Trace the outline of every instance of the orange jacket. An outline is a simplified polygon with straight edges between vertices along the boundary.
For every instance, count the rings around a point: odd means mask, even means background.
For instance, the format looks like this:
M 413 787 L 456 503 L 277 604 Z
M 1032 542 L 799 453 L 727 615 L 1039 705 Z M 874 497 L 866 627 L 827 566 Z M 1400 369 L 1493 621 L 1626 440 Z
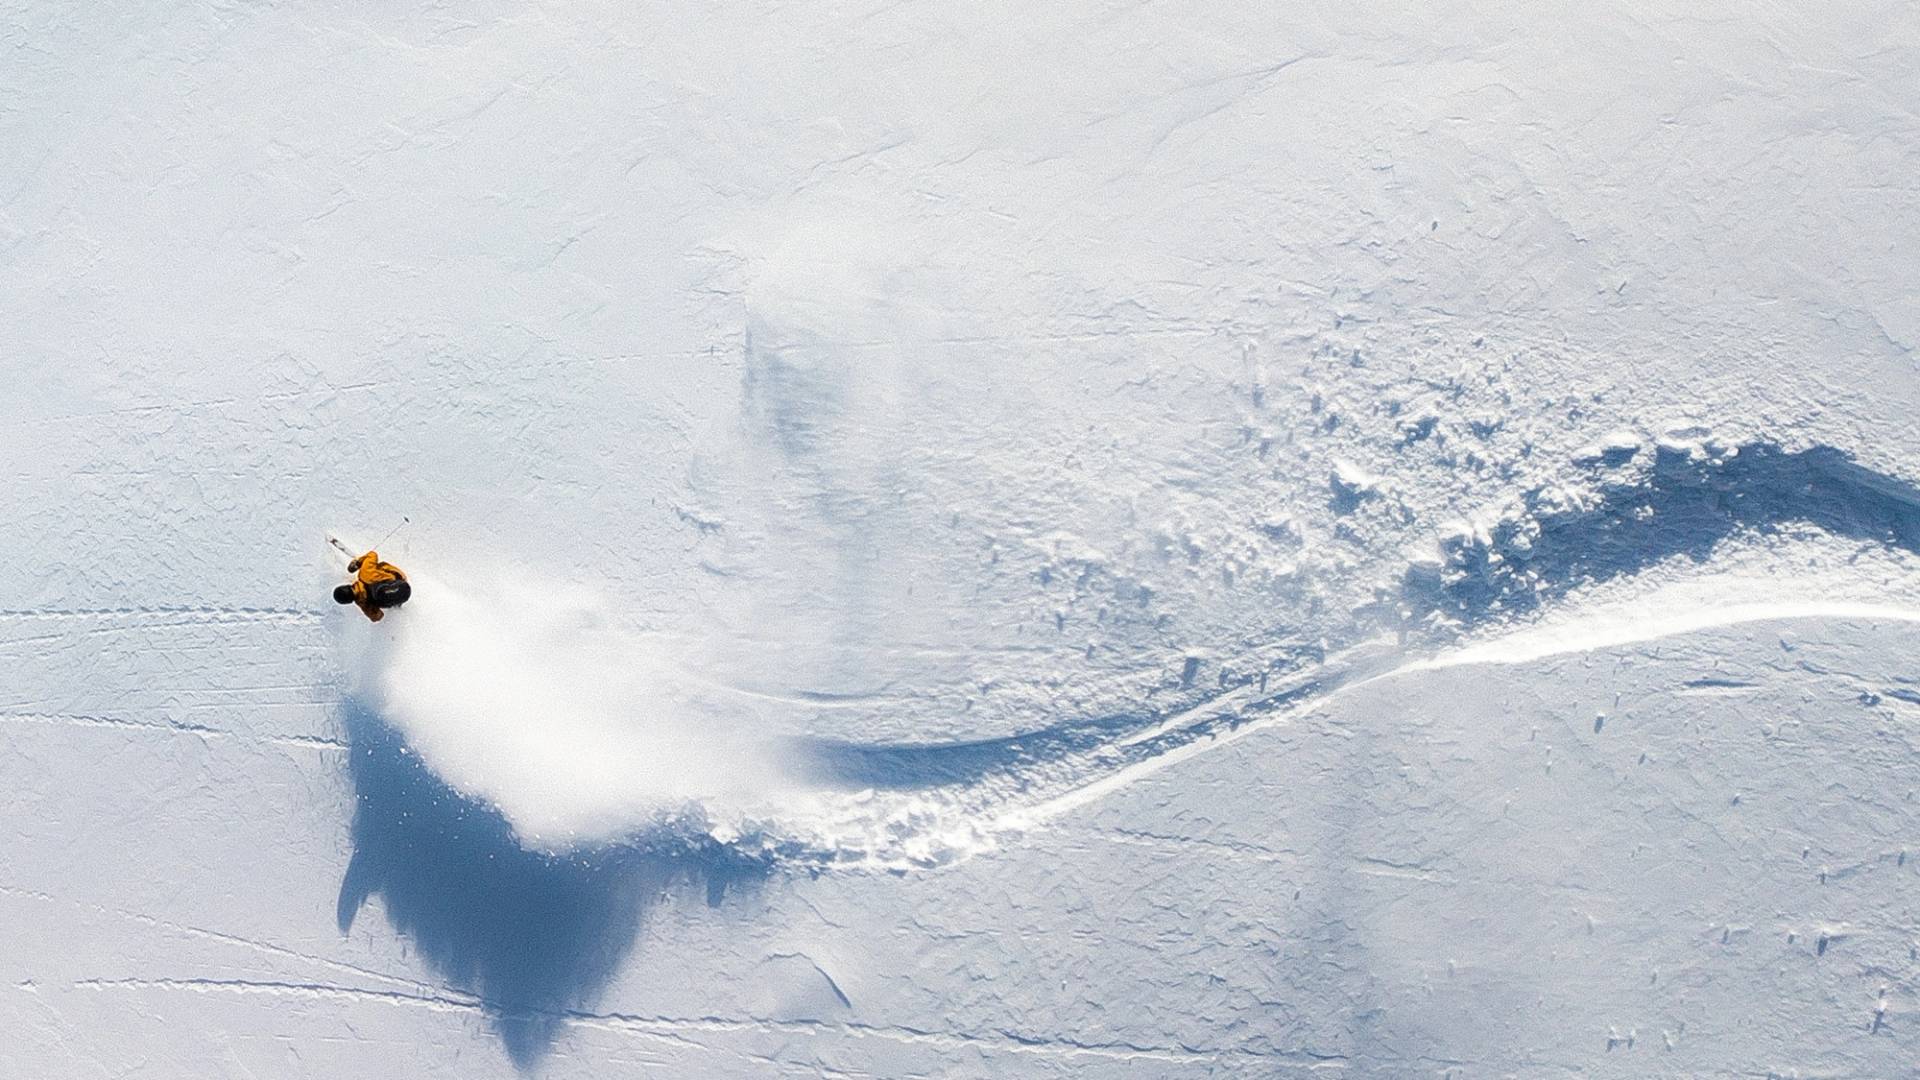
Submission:
M 379 560 L 377 552 L 371 550 L 349 562 L 348 572 L 356 575 L 352 585 L 355 605 L 372 621 L 378 622 L 383 616 L 383 610 L 371 605 L 368 595 L 368 588 L 378 583 L 397 580 L 406 580 L 406 575 L 396 566 Z

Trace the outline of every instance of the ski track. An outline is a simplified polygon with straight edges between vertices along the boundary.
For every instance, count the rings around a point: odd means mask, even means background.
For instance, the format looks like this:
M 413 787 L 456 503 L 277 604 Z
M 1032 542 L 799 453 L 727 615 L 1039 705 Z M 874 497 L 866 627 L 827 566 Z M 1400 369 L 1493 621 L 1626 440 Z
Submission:
M 1920 609 L 1869 603 L 1816 600 L 1741 604 L 1648 617 L 1617 613 L 1568 618 L 1495 636 L 1438 654 L 1409 660 L 1402 648 L 1385 639 L 1366 642 L 1295 671 L 1289 678 L 1228 687 L 1157 721 L 1118 734 L 1073 725 L 1004 740 L 1011 756 L 973 778 L 859 798 L 823 820 L 783 820 L 777 807 L 746 829 L 741 851 L 781 863 L 840 868 L 923 869 L 945 864 L 1114 794 L 1162 770 L 1315 710 L 1350 689 L 1413 674 L 1472 665 L 1513 665 L 1753 623 L 1831 618 L 1920 624 Z M 0 713 L 0 723 L 65 725 L 246 742 L 336 753 L 352 752 L 351 741 L 312 735 L 267 735 L 176 720 L 152 720 L 108 714 L 25 710 Z M 877 754 L 958 754 L 965 746 L 863 748 Z M 682 843 L 675 826 L 663 837 L 637 836 L 632 842 L 645 846 L 656 839 Z M 1735 692 L 1710 681 L 1692 692 Z M 1022 744 L 1043 744 L 1041 754 L 1021 756 Z M 910 815 L 915 825 L 902 831 L 895 813 Z M 1043 746 L 1051 738 L 1066 742 L 1055 750 Z
M 1513 665 L 1575 652 L 1586 652 L 1756 622 L 1820 618 L 1855 619 L 1871 621 L 1920 622 L 1920 609 L 1841 601 L 1803 601 L 1799 602 L 1745 603 L 1722 608 L 1687 612 L 1651 619 L 1601 615 L 1570 626 L 1549 625 L 1485 641 L 1401 668 L 1394 674 L 1478 664 Z M 1703 679 L 1688 685 L 1695 687 L 1746 688 L 1750 683 Z
M 1920 624 L 1920 609 L 1849 602 L 1806 601 L 1768 604 L 1753 603 L 1647 619 L 1607 616 L 1523 630 L 1427 658 L 1385 667 L 1360 655 L 1378 646 L 1362 646 L 1343 657 L 1336 657 L 1314 677 L 1314 694 L 1286 703 L 1285 709 L 1240 721 L 1240 717 L 1286 699 L 1287 692 L 1254 700 L 1228 718 L 1210 719 L 1182 731 L 1191 737 L 1160 752 L 1027 807 L 1011 809 L 1001 817 L 1001 827 L 1016 828 L 1039 824 L 1114 793 L 1169 766 L 1216 749 L 1317 708 L 1352 689 L 1423 672 L 1475 665 L 1511 666 L 1562 655 L 1591 652 L 1746 624 L 1835 618 Z
M 151 991 L 298 998 L 395 1005 L 436 1011 L 483 1014 L 491 1019 L 524 1018 L 560 1020 L 576 1026 L 657 1038 L 684 1044 L 686 1033 L 727 1035 L 766 1033 L 814 1038 L 824 1035 L 882 1039 L 899 1043 L 931 1046 L 940 1050 L 985 1049 L 1004 1053 L 1065 1059 L 1088 1058 L 1115 1061 L 1157 1061 L 1172 1064 L 1218 1063 L 1227 1060 L 1280 1062 L 1336 1068 L 1345 1066 L 1346 1057 L 1303 1049 L 1261 1051 L 1242 1048 L 1203 1050 L 1169 1046 L 1090 1042 L 1010 1031 L 984 1032 L 949 1031 L 843 1021 L 777 1020 L 746 1017 L 652 1015 L 522 1007 L 457 992 L 384 990 L 314 982 L 239 979 L 126 977 L 78 979 L 70 983 L 74 989 L 93 991 Z
M 1514 665 L 1750 624 L 1830 618 L 1920 624 L 1920 609 L 1838 600 L 1739 604 L 1656 617 L 1602 614 L 1514 631 L 1439 654 L 1412 659 L 1390 639 L 1365 642 L 1256 691 L 1255 684 L 1232 687 L 1130 733 L 1116 734 L 1097 724 L 1070 726 L 987 743 L 924 747 L 851 747 L 862 754 L 894 755 L 903 761 L 994 752 L 1006 755 L 964 778 L 895 791 L 842 791 L 828 809 L 783 814 L 777 807 L 741 828 L 740 840 L 722 842 L 747 858 L 799 867 L 891 871 L 935 868 L 970 856 L 1116 793 L 1162 770 L 1305 715 L 1355 688 L 1427 672 L 1474 665 Z M 696 818 L 626 842 L 642 850 L 710 841 Z M 1223 856 L 1284 861 L 1285 853 L 1234 849 Z M 1140 835 L 1115 839 L 1150 846 L 1165 841 Z M 1369 865 L 1362 873 L 1406 873 L 1402 868 Z
M 74 713 L 40 712 L 0 712 L 0 723 L 62 725 L 136 731 L 163 734 L 196 736 L 207 739 L 229 739 L 246 742 L 343 752 L 350 749 L 346 742 L 321 736 L 295 735 L 269 735 L 218 728 L 181 721 L 151 721 L 122 717 Z
M 1401 594 L 1410 611 L 1444 611 L 1489 635 L 1434 654 L 1413 653 L 1432 636 L 1404 622 L 1392 638 L 1336 641 L 1336 652 L 1286 639 L 1240 652 L 1215 666 L 1260 675 L 1207 692 L 1191 693 L 1192 663 L 1182 682 L 1186 700 L 1173 711 L 1088 718 L 983 742 L 912 745 L 795 740 L 794 756 L 816 773 L 798 799 L 778 795 L 707 832 L 705 807 L 612 844 L 613 848 L 704 845 L 716 839 L 745 857 L 798 865 L 898 869 L 943 865 L 1126 788 L 1154 773 L 1320 707 L 1346 690 L 1384 679 L 1474 664 L 1518 664 L 1756 622 L 1824 618 L 1920 623 L 1920 609 L 1855 601 L 1789 600 L 1590 614 L 1545 607 L 1579 584 L 1639 573 L 1675 552 L 1707 557 L 1721 540 L 1743 531 L 1760 536 L 1781 523 L 1807 521 L 1837 537 L 1876 541 L 1892 551 L 1920 552 L 1920 494 L 1901 482 L 1862 469 L 1831 447 L 1790 453 L 1773 444 L 1757 443 L 1721 458 L 1703 459 L 1663 448 L 1638 475 L 1594 478 L 1593 498 L 1570 511 L 1528 498 L 1498 524 L 1453 545 L 1441 576 L 1422 564 L 1409 569 Z M 326 612 L 291 607 L 165 606 L 0 609 L 0 622 L 94 621 L 87 634 L 253 623 L 283 623 L 319 629 Z M 37 711 L 16 706 L 0 722 L 58 724 L 247 741 L 336 752 L 353 751 L 355 742 L 313 735 L 264 735 L 176 720 L 76 711 Z M 828 708 L 904 701 L 894 687 L 849 698 L 735 685 L 684 672 L 699 684 L 772 701 Z M 313 693 L 311 682 L 194 691 L 212 697 L 248 697 L 269 689 Z M 1750 687 L 1705 679 L 1686 693 L 1747 693 Z
M 44 608 L 0 609 L 0 621 L 115 618 L 126 619 L 156 616 L 183 616 L 180 624 L 228 622 L 318 622 L 325 612 L 308 609 L 201 606 L 136 606 L 111 608 Z
M 415 979 L 391 974 L 302 952 L 255 939 L 180 923 L 142 913 L 64 898 L 42 891 L 0 883 L 0 895 L 66 905 L 71 908 L 110 916 L 139 925 L 192 937 L 241 947 L 267 955 L 314 964 L 345 974 L 355 975 L 425 992 L 431 987 Z
M 1897 559 L 1920 554 L 1920 489 L 1866 469 L 1832 446 L 1794 450 L 1762 440 L 1736 447 L 1670 444 L 1575 459 L 1565 479 L 1579 491 L 1532 489 L 1480 524 L 1435 538 L 1441 558 L 1410 561 L 1396 593 L 1355 612 L 1351 620 L 1295 630 L 1311 647 L 1292 636 L 1209 663 L 1241 680 L 1204 691 L 1192 686 L 1196 664 L 1189 655 L 1177 707 L 1077 718 L 1010 736 L 958 744 L 879 744 L 797 739 L 789 756 L 805 779 L 800 796 L 778 795 L 752 807 L 697 805 L 670 826 L 640 827 L 613 848 L 720 843 L 749 858 L 811 866 L 901 869 L 941 865 L 996 845 L 998 835 L 1015 833 L 1112 794 L 1160 770 L 1316 708 L 1347 689 L 1389 677 L 1466 664 L 1517 663 L 1752 622 L 1826 617 L 1917 621 L 1920 613 L 1894 605 L 1818 600 L 1738 604 L 1725 592 L 1630 616 L 1582 614 L 1577 590 L 1615 580 L 1629 580 L 1680 559 L 1710 565 L 1729 541 L 1765 542 L 1785 529 L 1811 529 L 1838 540 L 1878 546 Z M 733 692 L 820 708 L 844 702 L 730 685 Z M 1430 652 L 1456 632 L 1469 635 L 1459 648 Z M 887 689 L 864 703 L 889 701 Z

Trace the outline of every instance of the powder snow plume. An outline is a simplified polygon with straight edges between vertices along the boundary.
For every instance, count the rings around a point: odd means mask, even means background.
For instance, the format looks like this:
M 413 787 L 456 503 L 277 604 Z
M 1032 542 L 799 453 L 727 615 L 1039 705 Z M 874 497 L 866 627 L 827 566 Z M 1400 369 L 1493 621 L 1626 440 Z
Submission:
M 936 865 L 991 846 L 979 803 L 993 800 L 994 784 L 899 783 L 904 768 L 887 748 L 828 747 L 792 735 L 752 696 L 714 684 L 663 652 L 659 639 L 625 628 L 603 598 L 580 586 L 530 588 L 507 570 L 480 565 L 424 565 L 409 559 L 414 599 L 376 625 L 346 611 L 343 646 L 353 692 L 395 729 L 429 769 L 457 792 L 500 812 L 524 848 L 555 853 L 660 839 L 676 844 L 719 842 L 750 856 L 892 867 Z M 835 754 L 861 761 L 851 776 Z M 924 754 L 911 748 L 901 753 L 909 766 Z
M 721 833 L 789 788 L 778 762 L 777 746 L 738 697 L 722 699 L 660 655 L 643 636 L 621 628 L 601 598 L 580 587 L 532 589 L 501 570 L 430 568 L 412 573 L 415 600 L 375 626 L 350 618 L 348 644 L 357 689 L 451 787 L 500 810 L 528 848 L 558 850 L 611 841 L 695 807 Z

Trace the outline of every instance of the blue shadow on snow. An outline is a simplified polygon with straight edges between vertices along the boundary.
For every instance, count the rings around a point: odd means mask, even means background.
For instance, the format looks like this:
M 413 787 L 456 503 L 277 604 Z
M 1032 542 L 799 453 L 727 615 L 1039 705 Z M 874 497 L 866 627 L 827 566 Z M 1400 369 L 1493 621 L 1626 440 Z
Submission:
M 1484 537 L 1456 537 L 1446 544 L 1447 571 L 1409 570 L 1403 586 L 1404 603 L 1416 619 L 1436 610 L 1467 624 L 1532 612 L 1576 587 L 1636 573 L 1675 555 L 1704 564 L 1722 541 L 1738 533 L 1777 534 L 1802 523 L 1839 537 L 1920 554 L 1920 490 L 1901 480 L 1860 466 L 1841 450 L 1824 445 L 1793 452 L 1771 443 L 1752 443 L 1715 457 L 1701 457 L 1657 447 L 1645 471 L 1597 488 L 1597 499 L 1573 508 L 1548 507 L 1541 489 L 1524 496 L 1525 515 L 1499 523 Z M 1606 460 L 1620 466 L 1639 451 L 1623 451 Z
M 367 899 L 377 895 L 390 922 L 450 985 L 479 999 L 516 1065 L 525 1070 L 537 1064 L 569 1017 L 583 1015 L 627 959 L 649 908 L 678 889 L 703 888 L 708 905 L 717 907 L 730 892 L 759 883 L 770 870 L 770 859 L 733 850 L 690 831 L 567 856 L 530 852 L 519 846 L 507 821 L 492 807 L 462 796 L 437 778 L 389 725 L 361 702 L 350 700 L 343 707 L 356 805 L 352 828 L 353 854 L 340 888 L 337 912 L 340 931 L 348 932 Z

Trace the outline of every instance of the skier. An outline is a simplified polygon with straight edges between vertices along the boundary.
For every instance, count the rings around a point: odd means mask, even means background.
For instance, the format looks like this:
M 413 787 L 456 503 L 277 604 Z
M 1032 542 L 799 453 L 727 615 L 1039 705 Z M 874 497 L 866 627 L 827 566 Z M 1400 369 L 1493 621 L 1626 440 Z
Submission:
M 399 607 L 410 598 L 411 588 L 403 571 L 391 564 L 379 560 L 377 552 L 371 550 L 350 560 L 347 570 L 356 577 L 353 582 L 337 586 L 332 593 L 337 604 L 356 604 L 369 620 L 377 622 L 383 617 L 383 609 Z

